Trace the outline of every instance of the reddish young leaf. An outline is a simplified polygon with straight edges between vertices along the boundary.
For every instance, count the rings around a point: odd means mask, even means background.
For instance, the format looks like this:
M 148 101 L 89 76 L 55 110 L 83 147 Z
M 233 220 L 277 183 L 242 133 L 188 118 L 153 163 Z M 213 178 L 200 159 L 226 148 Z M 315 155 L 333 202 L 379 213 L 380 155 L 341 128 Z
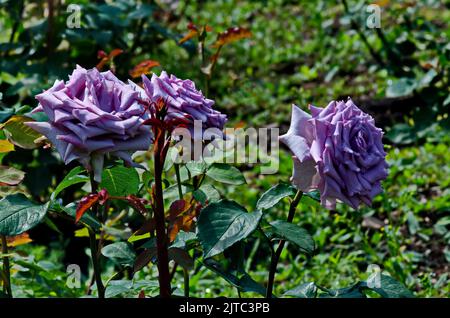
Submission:
M 249 29 L 238 27 L 232 27 L 234 28 L 230 28 L 224 32 L 218 34 L 218 36 L 216 41 L 213 46 L 213 47 L 217 48 L 229 43 L 245 38 L 249 38 L 252 35 Z
M 197 36 L 199 36 L 205 32 L 210 32 L 213 30 L 211 26 L 206 25 L 202 27 L 201 32 L 200 30 L 196 25 L 191 22 L 190 22 L 187 27 L 189 31 L 182 39 L 180 39 L 178 43 L 181 44 Z
M 174 220 L 177 216 L 185 212 L 189 209 L 189 206 L 185 200 L 175 200 L 171 205 L 169 209 L 169 218 L 170 220 Z
M 101 59 L 99 63 L 98 63 L 96 67 L 99 71 L 102 70 L 105 65 L 113 60 L 113 58 L 123 53 L 123 50 L 119 49 L 114 49 L 107 55 L 103 50 L 99 50 L 97 55 L 99 59 L 100 57 Z
M 97 58 L 100 59 L 106 58 L 108 56 L 105 51 L 101 50 L 99 50 L 97 54 Z
M 145 221 L 145 222 L 135 233 L 135 235 L 142 235 L 144 234 L 153 232 L 155 229 L 155 221 L 152 217 L 152 219 Z
M 103 189 L 98 193 L 99 197 L 99 202 L 101 205 L 105 204 L 105 203 L 109 198 L 109 194 L 107 190 L 105 189 Z
M 76 210 L 76 215 L 75 222 L 77 223 L 88 209 L 90 208 L 99 201 L 99 194 L 95 193 L 92 193 L 82 198 L 79 203 Z
M 192 38 L 196 37 L 199 34 L 197 30 L 195 30 L 191 29 L 182 39 L 180 39 L 178 43 L 181 44 L 191 39 Z
M 157 66 L 160 66 L 160 63 L 158 61 L 150 60 L 146 60 L 136 65 L 129 73 L 132 78 L 137 78 L 144 74 L 148 74 L 151 73 L 151 69 Z
M 188 232 L 190 231 L 193 225 L 193 221 L 196 216 L 195 214 L 189 214 L 177 217 L 171 225 L 169 232 L 169 239 L 171 243 L 176 237 L 180 230 L 182 230 Z
M 29 234 L 25 232 L 16 236 L 11 237 L 7 237 L 7 246 L 9 247 L 13 247 L 25 244 L 32 242 L 32 239 L 30 239 Z
M 128 195 L 126 198 L 129 203 L 139 212 L 143 215 L 145 216 L 147 213 L 147 209 L 144 205 L 148 203 L 147 200 L 139 198 L 133 195 Z
M 134 264 L 133 271 L 135 273 L 142 269 L 144 267 L 151 261 L 153 257 L 155 257 L 157 252 L 155 248 L 149 248 L 151 249 L 146 249 L 137 256 Z
M 113 49 L 109 54 L 108 56 L 110 60 L 111 59 L 123 53 L 123 50 L 121 49 Z

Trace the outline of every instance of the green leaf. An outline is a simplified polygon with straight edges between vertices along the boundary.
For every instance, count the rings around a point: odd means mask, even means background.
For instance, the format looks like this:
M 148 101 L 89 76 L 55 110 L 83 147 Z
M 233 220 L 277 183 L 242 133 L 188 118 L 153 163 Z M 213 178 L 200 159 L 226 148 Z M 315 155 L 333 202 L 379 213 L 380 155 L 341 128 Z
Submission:
M 308 197 L 314 200 L 315 201 L 320 202 L 320 192 L 318 190 L 314 190 L 314 191 L 307 192 L 303 194 L 303 195 Z
M 79 166 L 71 170 L 58 185 L 54 191 L 51 196 L 52 201 L 53 200 L 57 197 L 60 192 L 72 185 L 80 183 L 85 183 L 89 181 L 89 177 L 85 175 L 81 175 L 80 173 L 85 171 L 86 170 Z
M 261 285 L 251 278 L 249 274 L 243 271 L 238 276 L 226 270 L 222 267 L 220 263 L 211 258 L 203 261 L 203 263 L 206 267 L 220 276 L 233 286 L 244 292 L 254 292 L 259 294 L 265 296 L 266 292 L 266 288 Z
M 177 235 L 174 241 L 171 246 L 172 247 L 176 247 L 180 248 L 189 249 L 189 248 L 192 244 L 194 242 L 197 240 L 197 236 L 194 232 L 190 232 L 180 231 Z
M 77 207 L 75 203 L 71 203 L 65 206 L 61 205 L 62 200 L 55 200 L 57 201 L 52 201 L 50 206 L 48 210 L 53 211 L 60 213 L 65 213 L 72 217 L 73 217 L 75 223 L 76 211 Z M 100 229 L 102 226 L 99 220 L 91 215 L 89 212 L 85 212 L 87 213 L 84 213 L 79 222 L 81 222 L 87 225 L 93 229 L 96 230 Z
M 27 199 L 25 195 L 21 194 L 14 194 L 6 197 L 0 201 L 0 234 L 11 236 L 18 235 L 32 228 L 41 222 L 45 215 L 48 209 L 49 203 L 42 205 L 35 204 Z
M 435 79 L 438 74 L 435 69 L 431 69 L 419 80 L 418 87 L 422 88 L 427 86 Z
M 213 186 L 209 184 L 204 184 L 198 189 L 193 192 L 194 199 L 203 204 L 205 204 L 206 202 L 211 203 L 216 202 L 220 200 L 220 194 L 217 189 Z
M 401 78 L 389 85 L 386 91 L 386 97 L 392 97 L 390 98 L 405 96 L 409 95 L 413 92 L 416 87 L 416 83 L 414 79 L 408 78 Z
M 121 265 L 133 267 L 136 255 L 130 244 L 126 242 L 117 242 L 108 245 L 104 247 L 101 251 L 102 255 L 112 260 L 116 263 Z
M 308 283 L 306 283 L 296 287 L 284 293 L 284 296 L 291 296 L 299 298 L 315 298 L 317 294 L 317 286 L 312 282 Z
M 4 124 L 0 128 L 4 130 L 5 135 L 9 141 L 15 145 L 25 149 L 34 149 L 39 146 L 34 141 L 42 135 L 32 129 L 24 124 L 26 122 L 30 122 L 34 121 L 33 119 L 25 116 L 16 115 L 12 117 Z
M 286 222 L 287 221 L 278 220 L 271 223 L 271 231 L 274 235 L 277 238 L 289 241 L 299 247 L 303 252 L 307 254 L 311 254 L 314 250 L 314 242 L 312 238 L 306 230 L 294 224 Z
M 102 189 L 106 189 L 111 196 L 125 196 L 131 194 L 136 194 L 139 189 L 139 176 L 137 171 L 133 168 L 129 168 L 121 166 L 116 166 L 116 167 L 105 169 L 102 174 L 102 180 L 99 186 Z
M 246 181 L 243 175 L 237 168 L 227 164 L 223 163 L 215 163 L 210 166 L 206 172 L 206 175 L 215 180 L 219 182 L 229 184 L 238 185 L 246 183 Z
M 0 185 L 5 185 L 14 186 L 19 184 L 24 178 L 25 174 L 23 171 L 16 169 L 12 167 L 4 166 L 0 166 Z
M 163 191 L 164 197 L 164 199 L 169 199 L 178 198 L 179 194 L 178 193 L 178 186 L 179 185 L 175 184 L 168 187 Z M 193 189 L 192 185 L 186 184 L 182 184 L 182 186 L 181 186 L 183 194 L 186 194 L 192 192 L 194 188 Z
M 414 130 L 414 127 L 409 126 L 408 124 L 403 123 L 399 123 L 394 125 L 393 125 L 390 130 L 386 133 L 386 138 L 387 138 L 391 141 L 396 144 L 408 144 L 413 142 L 417 139 L 417 135 Z
M 328 289 L 326 293 L 320 295 L 321 298 L 367 298 L 365 294 L 363 292 L 363 286 L 361 282 L 359 282 L 351 286 L 335 290 L 329 290 Z
M 376 292 L 385 298 L 409 298 L 414 297 L 413 294 L 400 283 L 393 278 L 387 275 L 381 274 L 379 278 L 380 278 L 377 285 L 376 276 L 375 276 L 373 281 L 365 283 L 365 287 L 370 289 Z
M 222 252 L 227 248 L 249 236 L 257 227 L 262 216 L 262 211 L 257 211 L 253 213 L 249 213 L 240 205 L 233 201 L 226 200 L 222 200 L 218 202 L 210 204 L 201 211 L 198 221 L 198 237 L 203 248 L 204 258 L 212 257 Z
M 133 283 L 132 281 L 128 280 L 112 280 L 108 285 L 106 288 L 105 293 L 105 297 L 108 298 L 112 298 L 121 294 L 129 292 L 132 287 Z
M 206 163 L 203 161 L 199 162 L 195 161 L 191 161 L 186 163 L 186 167 L 189 172 L 191 178 L 195 176 L 200 175 L 205 173 L 208 167 L 207 163 Z
M 261 196 L 256 205 L 257 209 L 269 209 L 275 205 L 281 200 L 286 197 L 290 196 L 295 195 L 296 191 L 294 187 L 290 185 L 281 183 L 274 186 L 267 191 Z

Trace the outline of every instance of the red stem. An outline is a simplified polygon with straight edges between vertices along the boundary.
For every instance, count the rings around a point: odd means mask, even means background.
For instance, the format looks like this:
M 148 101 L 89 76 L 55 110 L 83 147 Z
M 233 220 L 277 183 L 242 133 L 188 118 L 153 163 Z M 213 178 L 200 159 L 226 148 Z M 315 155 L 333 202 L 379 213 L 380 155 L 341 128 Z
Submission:
M 164 298 L 170 297 L 171 291 L 168 252 L 168 247 L 166 227 L 165 222 L 164 203 L 162 187 L 162 177 L 164 158 L 164 133 L 160 133 L 155 140 L 154 157 L 155 190 L 155 198 L 154 196 L 155 209 L 154 214 L 156 230 L 157 255 L 158 261 L 157 265 L 159 274 L 160 296 Z

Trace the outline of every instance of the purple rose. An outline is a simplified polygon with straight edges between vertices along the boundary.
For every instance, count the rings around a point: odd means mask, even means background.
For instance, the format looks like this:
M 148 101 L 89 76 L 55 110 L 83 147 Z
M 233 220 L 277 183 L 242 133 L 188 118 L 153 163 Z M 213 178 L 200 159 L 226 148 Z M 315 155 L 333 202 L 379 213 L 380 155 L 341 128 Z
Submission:
M 202 125 L 202 129 L 215 128 L 222 130 L 227 119 L 225 115 L 217 111 L 212 108 L 214 101 L 205 97 L 201 91 L 197 90 L 193 81 L 189 80 L 183 80 L 179 79 L 173 75 L 168 76 L 166 72 L 162 71 L 160 77 L 153 74 L 150 81 L 144 74 L 142 77 L 145 93 L 143 98 L 148 97 L 152 102 L 156 102 L 160 99 L 164 100 L 167 104 L 167 111 L 166 120 L 181 118 L 186 119 L 189 123 L 188 128 L 192 130 L 195 121 L 201 121 Z
M 109 154 L 124 160 L 127 164 L 134 165 L 131 156 L 136 150 L 147 150 L 151 142 L 151 134 L 149 128 L 141 124 L 146 118 L 145 111 L 138 101 L 138 93 L 130 86 L 122 82 L 110 71 L 100 73 L 96 68 L 87 70 L 78 65 L 67 82 L 61 81 L 56 81 L 53 87 L 35 97 L 40 102 L 33 112 L 44 112 L 49 118 L 48 122 L 27 122 L 28 126 L 46 136 L 56 148 L 66 164 L 77 159 L 88 171 L 94 171 L 96 181 L 100 181 L 105 154 Z
M 325 108 L 310 106 L 311 116 L 293 104 L 291 124 L 287 133 L 279 139 L 294 153 L 294 167 L 292 182 L 299 190 L 306 191 L 313 189 L 319 189 L 321 194 L 321 203 L 327 208 L 335 208 L 337 199 L 351 206 L 356 209 L 362 203 L 370 205 L 374 196 L 382 192 L 381 181 L 387 177 L 387 165 L 382 141 L 383 131 L 375 126 L 373 118 L 359 109 L 349 98 L 347 102 L 341 101 L 333 101 Z

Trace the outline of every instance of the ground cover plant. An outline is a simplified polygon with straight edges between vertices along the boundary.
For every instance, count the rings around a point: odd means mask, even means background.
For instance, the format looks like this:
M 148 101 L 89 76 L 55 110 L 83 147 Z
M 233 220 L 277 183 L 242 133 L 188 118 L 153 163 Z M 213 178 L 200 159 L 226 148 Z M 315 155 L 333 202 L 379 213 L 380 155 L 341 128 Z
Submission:
M 439 1 L 260 1 L 16 1 L 0 0 L 0 121 L 0 173 L 1 297 L 266 297 L 358 297 L 448 297 L 450 285 L 449 269 L 450 147 L 448 108 L 450 104 L 449 84 L 449 5 Z

